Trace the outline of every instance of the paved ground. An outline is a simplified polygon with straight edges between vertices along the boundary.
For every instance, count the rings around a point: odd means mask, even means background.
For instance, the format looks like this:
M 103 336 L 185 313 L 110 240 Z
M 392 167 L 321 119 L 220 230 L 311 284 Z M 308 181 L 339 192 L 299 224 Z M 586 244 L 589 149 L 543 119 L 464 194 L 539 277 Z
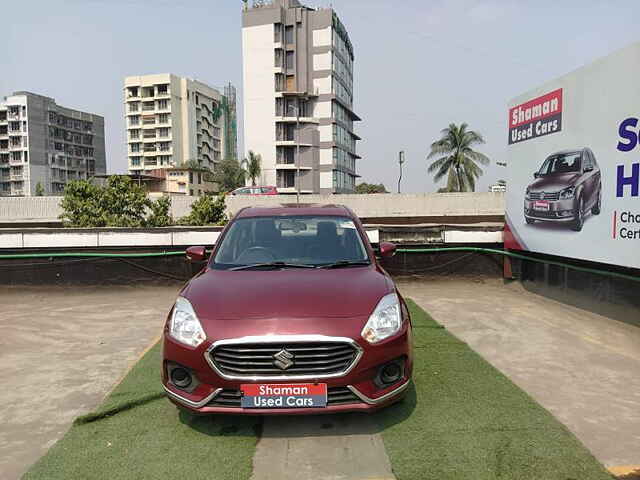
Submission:
M 4 287 L 0 288 L 0 386 L 0 477 L 4 480 L 15 480 L 50 447 L 69 427 L 74 418 L 91 410 L 99 404 L 139 355 L 160 333 L 165 317 L 180 289 L 176 287 L 110 287 L 92 288 L 70 287 Z
M 263 429 L 263 435 L 258 444 L 253 463 L 254 469 L 253 480 L 395 480 L 394 476 L 381 438 L 370 416 L 363 414 L 340 414 L 303 417 L 266 417 Z
M 431 281 L 401 281 L 399 285 L 404 295 L 412 298 L 435 318 L 549 410 L 577 436 L 605 466 L 612 467 L 640 465 L 640 328 L 553 301 L 526 291 L 517 283 L 504 286 L 502 280 L 471 281 L 467 279 L 439 279 Z

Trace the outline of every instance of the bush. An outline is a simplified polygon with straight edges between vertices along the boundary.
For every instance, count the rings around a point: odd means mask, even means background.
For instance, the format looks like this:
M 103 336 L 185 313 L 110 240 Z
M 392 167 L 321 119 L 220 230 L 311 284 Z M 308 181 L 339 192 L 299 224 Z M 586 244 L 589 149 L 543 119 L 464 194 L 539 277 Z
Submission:
M 148 198 L 145 188 L 137 184 L 126 176 L 113 176 L 108 178 L 105 186 L 99 186 L 85 180 L 69 182 L 65 188 L 64 196 L 60 204 L 63 212 L 59 217 L 67 227 L 128 227 L 135 228 L 168 226 L 172 224 L 170 213 L 171 199 L 164 197 L 154 202 Z
M 180 219 L 179 223 L 182 225 L 199 226 L 212 225 L 222 225 L 226 223 L 227 219 L 225 213 L 226 207 L 224 193 L 217 196 L 207 195 L 198 198 L 191 206 L 191 211 L 189 215 Z
M 171 200 L 169 197 L 162 197 L 154 202 L 150 202 L 150 214 L 147 220 L 147 227 L 165 227 L 173 224 L 173 220 L 170 214 Z

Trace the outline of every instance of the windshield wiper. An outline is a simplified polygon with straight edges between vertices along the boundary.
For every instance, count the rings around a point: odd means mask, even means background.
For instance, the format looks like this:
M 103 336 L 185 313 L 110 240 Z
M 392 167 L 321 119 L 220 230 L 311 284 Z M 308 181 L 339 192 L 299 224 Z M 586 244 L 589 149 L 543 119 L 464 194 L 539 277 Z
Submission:
M 230 271 L 238 271 L 251 269 L 256 268 L 277 268 L 275 269 L 284 268 L 303 268 L 308 269 L 317 268 L 314 265 L 298 264 L 282 262 L 269 262 L 267 263 L 261 263 L 249 265 L 245 265 L 236 267 L 230 269 Z
M 317 268 L 326 269 L 346 268 L 354 266 L 367 266 L 371 264 L 369 261 L 339 261 L 334 263 L 325 265 L 318 266 Z

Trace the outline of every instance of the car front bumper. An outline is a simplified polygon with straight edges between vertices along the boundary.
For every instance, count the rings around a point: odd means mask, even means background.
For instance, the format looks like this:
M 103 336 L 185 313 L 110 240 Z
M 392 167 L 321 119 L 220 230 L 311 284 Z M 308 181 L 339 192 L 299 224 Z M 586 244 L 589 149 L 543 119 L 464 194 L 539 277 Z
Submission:
M 290 414 L 315 414 L 345 412 L 372 412 L 392 404 L 403 398 L 409 388 L 412 369 L 411 332 L 410 328 L 406 327 L 401 334 L 376 346 L 369 345 L 363 340 L 357 341 L 362 351 L 354 366 L 343 375 L 326 378 L 319 377 L 315 380 L 290 378 L 286 380 L 238 379 L 225 378 L 211 366 L 206 356 L 211 346 L 211 342 L 205 342 L 200 347 L 193 349 L 178 343 L 165 333 L 163 340 L 163 352 L 162 383 L 167 396 L 174 404 L 198 414 L 273 414 L 277 415 Z M 297 384 L 322 383 L 328 385 L 327 407 L 297 408 L 276 408 L 270 409 L 244 408 L 240 406 L 241 385 L 253 383 L 264 384 Z M 404 369 L 402 377 L 395 383 L 381 387 L 376 382 L 381 366 L 398 359 L 403 359 Z M 168 364 L 176 364 L 189 369 L 196 380 L 196 386 L 188 391 L 179 388 L 171 382 L 168 370 Z
M 573 199 L 561 200 L 547 200 L 545 201 L 548 206 L 548 210 L 539 210 L 535 208 L 535 204 L 539 201 L 525 199 L 524 204 L 524 215 L 528 218 L 542 221 L 563 222 L 575 221 L 575 207 Z

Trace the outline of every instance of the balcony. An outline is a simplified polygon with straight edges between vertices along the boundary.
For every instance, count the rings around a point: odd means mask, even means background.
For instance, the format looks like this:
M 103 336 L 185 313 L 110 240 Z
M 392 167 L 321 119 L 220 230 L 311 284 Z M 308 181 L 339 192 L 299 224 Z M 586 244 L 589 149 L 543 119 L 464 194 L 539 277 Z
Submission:
M 23 174 L 21 173 L 19 174 L 11 174 L 10 176 L 10 180 L 13 181 L 23 181 L 24 179 Z
M 9 163 L 9 165 L 15 166 L 19 166 L 23 165 L 23 161 L 22 158 L 18 159 L 16 159 L 10 158 Z

